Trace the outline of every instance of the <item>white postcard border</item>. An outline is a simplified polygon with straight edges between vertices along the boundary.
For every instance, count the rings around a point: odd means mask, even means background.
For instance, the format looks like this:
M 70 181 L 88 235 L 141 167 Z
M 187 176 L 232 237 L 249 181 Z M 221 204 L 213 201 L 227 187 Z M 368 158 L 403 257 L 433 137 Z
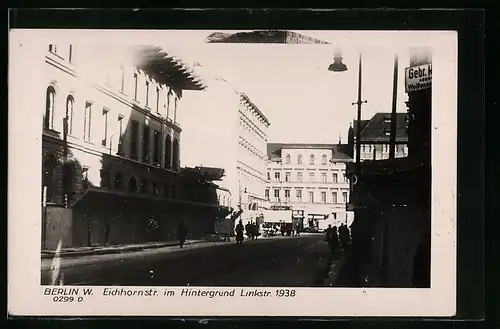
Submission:
M 40 104 L 44 104 L 44 93 L 37 93 L 30 89 L 30 85 L 38 85 L 42 78 L 39 72 L 43 72 L 44 58 L 43 52 L 50 40 L 61 38 L 75 38 L 89 42 L 112 37 L 119 40 L 131 40 L 130 31 L 95 31 L 17 30 L 10 33 L 9 64 L 9 95 L 8 256 L 8 307 L 10 315 L 43 316 L 153 316 L 296 316 L 300 317 L 341 316 L 453 316 L 456 310 L 456 237 L 457 89 L 457 33 L 452 31 L 372 32 L 351 32 L 348 39 L 372 43 L 397 42 L 409 46 L 423 45 L 432 47 L 433 74 L 432 125 L 432 243 L 431 289 L 408 289 L 386 288 L 382 289 L 328 288 L 296 288 L 296 298 L 256 298 L 162 297 L 158 298 L 138 297 L 103 297 L 99 295 L 106 287 L 93 287 L 94 296 L 86 296 L 83 303 L 54 303 L 51 296 L 43 296 L 44 287 L 40 286 L 40 190 L 42 145 L 41 141 L 42 113 L 39 109 Z M 134 31 L 134 37 L 140 37 L 142 43 L 166 31 Z M 153 287 L 159 291 L 164 291 L 163 287 Z M 338 32 L 340 37 L 347 32 Z M 171 289 L 180 291 L 181 287 Z M 233 289 L 225 287 L 220 290 Z

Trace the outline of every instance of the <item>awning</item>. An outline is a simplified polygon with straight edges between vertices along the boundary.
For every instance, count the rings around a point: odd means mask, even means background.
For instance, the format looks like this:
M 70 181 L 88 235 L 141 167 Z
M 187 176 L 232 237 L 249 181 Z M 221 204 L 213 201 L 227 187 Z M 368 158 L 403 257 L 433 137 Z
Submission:
M 176 57 L 162 48 L 155 46 L 138 46 L 136 49 L 136 59 L 139 68 L 144 69 L 156 79 L 165 83 L 172 84 L 183 90 L 202 90 L 206 88 L 201 77 L 196 75 L 193 70 L 179 58 Z

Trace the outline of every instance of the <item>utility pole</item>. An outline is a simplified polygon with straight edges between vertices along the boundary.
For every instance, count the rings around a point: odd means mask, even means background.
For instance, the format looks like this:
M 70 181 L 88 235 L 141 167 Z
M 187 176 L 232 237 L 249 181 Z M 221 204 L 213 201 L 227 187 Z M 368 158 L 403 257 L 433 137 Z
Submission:
M 398 68 L 398 58 L 397 53 L 394 58 L 394 66 L 393 87 L 392 108 L 391 117 L 390 140 L 389 158 L 394 160 L 395 156 L 396 142 L 397 118 L 397 112 L 396 114 L 397 102 Z
M 362 101 L 361 99 L 362 85 L 362 57 L 360 53 L 359 57 L 358 88 L 358 98 L 357 102 L 351 104 L 353 105 L 357 105 L 357 116 L 356 135 L 355 139 L 356 147 L 356 172 L 359 176 L 360 170 L 361 136 L 361 114 L 362 104 L 367 102 L 366 100 Z

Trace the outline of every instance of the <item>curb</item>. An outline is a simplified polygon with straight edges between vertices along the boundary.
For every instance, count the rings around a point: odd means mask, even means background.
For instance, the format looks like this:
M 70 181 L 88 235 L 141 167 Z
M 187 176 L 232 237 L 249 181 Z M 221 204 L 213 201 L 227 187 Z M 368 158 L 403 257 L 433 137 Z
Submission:
M 97 255 L 116 254 L 126 252 L 143 251 L 141 250 L 156 249 L 166 247 L 178 246 L 178 242 L 167 242 L 169 243 L 164 243 L 148 245 L 136 246 L 132 247 L 112 248 L 101 248 L 97 247 L 93 249 L 81 251 L 74 251 L 62 252 L 59 254 L 59 258 L 67 258 L 83 256 L 88 255 Z M 42 252 L 41 257 L 43 259 L 53 259 L 57 252 Z M 201 239 L 197 241 L 193 241 L 187 242 L 183 245 L 188 245 L 203 242 Z

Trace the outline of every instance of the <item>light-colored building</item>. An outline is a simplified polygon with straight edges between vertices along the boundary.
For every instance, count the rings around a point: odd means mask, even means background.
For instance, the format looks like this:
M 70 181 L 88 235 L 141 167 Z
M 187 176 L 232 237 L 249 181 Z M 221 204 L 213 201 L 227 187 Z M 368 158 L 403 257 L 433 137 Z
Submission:
M 34 91 L 46 93 L 43 114 L 42 200 L 47 212 L 44 236 L 49 244 L 61 238 L 64 246 L 77 246 L 107 243 L 130 243 L 146 240 L 167 238 L 166 234 L 152 237 L 146 229 L 147 212 L 166 208 L 159 203 L 186 200 L 182 185 L 180 167 L 180 143 L 181 129 L 177 119 L 184 90 L 203 90 L 203 83 L 184 63 L 156 47 L 140 47 L 93 45 L 74 45 L 52 44 L 47 46 L 45 57 L 45 84 L 36 87 Z M 177 224 L 164 220 L 162 229 L 164 234 Z M 140 206 L 136 196 L 140 196 L 141 202 L 158 202 Z M 135 203 L 136 207 L 126 208 Z
M 377 113 L 369 120 L 361 120 L 361 152 L 360 157 L 361 161 L 380 160 L 389 159 L 391 123 L 391 113 Z M 397 113 L 396 136 L 396 141 L 395 158 L 408 157 L 408 138 L 406 113 Z M 348 136 L 354 161 L 356 158 L 356 138 L 357 120 L 353 120 L 353 124 L 349 129 Z
M 346 163 L 353 161 L 345 152 L 346 145 L 324 144 L 291 144 L 269 143 L 268 148 L 267 182 L 265 194 L 271 206 L 290 206 L 295 212 L 303 210 L 303 222 L 304 228 L 318 229 L 323 230 L 330 224 L 338 226 L 343 223 L 350 225 L 353 219 L 352 213 L 346 211 L 346 204 L 349 200 L 349 183 L 345 175 Z
M 258 215 L 259 210 L 265 202 L 264 189 L 266 182 L 266 162 L 267 133 L 270 123 L 266 117 L 247 95 L 234 89 L 230 83 L 220 78 L 208 78 L 203 76 L 208 89 L 200 93 L 186 93 L 187 110 L 182 112 L 181 119 L 183 127 L 183 149 L 181 155 L 182 163 L 189 167 L 201 166 L 222 168 L 225 170 L 224 177 L 216 184 L 230 191 L 231 195 L 230 200 L 221 200 L 223 205 L 228 205 L 234 209 L 244 209 L 241 218 L 245 221 L 250 220 Z

